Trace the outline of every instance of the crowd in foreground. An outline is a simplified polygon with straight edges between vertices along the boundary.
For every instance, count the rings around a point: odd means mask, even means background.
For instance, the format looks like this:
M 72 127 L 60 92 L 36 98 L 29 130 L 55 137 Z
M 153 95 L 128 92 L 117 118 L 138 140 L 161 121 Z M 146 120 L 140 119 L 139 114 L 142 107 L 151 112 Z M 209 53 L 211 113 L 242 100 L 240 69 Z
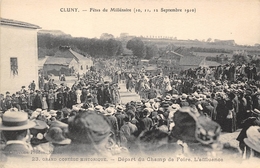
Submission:
M 32 83 L 27 91 L 25 87 L 11 97 L 9 92 L 1 98 L 2 118 L 1 125 L 2 143 L 1 160 L 8 162 L 14 159 L 32 159 L 32 154 L 49 159 L 56 158 L 83 157 L 104 157 L 108 158 L 116 156 L 138 156 L 142 155 L 151 156 L 182 156 L 191 157 L 195 156 L 206 157 L 212 160 L 222 158 L 239 161 L 243 158 L 250 158 L 253 154 L 255 158 L 259 158 L 260 134 L 260 110 L 260 95 L 258 81 L 239 80 L 235 82 L 228 80 L 211 80 L 188 78 L 170 78 L 164 75 L 160 86 L 156 87 L 157 81 L 142 73 L 136 82 L 128 82 L 133 81 L 132 76 L 128 74 L 125 81 L 128 86 L 132 83 L 141 97 L 141 101 L 131 101 L 126 104 L 120 103 L 120 97 L 118 83 L 103 82 L 99 79 L 92 80 L 91 77 L 80 79 L 70 88 L 64 83 L 58 86 L 53 84 L 54 80 L 45 81 L 46 86 L 36 91 Z M 220 142 L 221 131 L 234 132 L 239 128 L 243 128 L 237 139 L 239 143 L 239 149 L 228 144 Z M 117 91 L 113 95 L 113 89 Z

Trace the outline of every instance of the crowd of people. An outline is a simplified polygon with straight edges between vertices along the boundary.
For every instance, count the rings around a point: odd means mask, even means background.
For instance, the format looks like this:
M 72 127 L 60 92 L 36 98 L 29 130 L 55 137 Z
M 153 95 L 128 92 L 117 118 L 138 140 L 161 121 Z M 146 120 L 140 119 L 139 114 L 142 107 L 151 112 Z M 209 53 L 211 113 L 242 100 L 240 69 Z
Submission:
M 8 92 L 0 97 L 0 110 L 2 114 L 1 129 L 2 155 L 2 160 L 6 162 L 13 159 L 26 158 L 28 153 L 40 154 L 48 159 L 76 157 L 76 158 L 84 157 L 144 156 L 188 156 L 202 156 L 216 161 L 222 157 L 238 161 L 242 158 L 248 159 L 252 154 L 259 159 L 260 131 L 260 82 L 254 75 L 242 76 L 240 71 L 236 71 L 234 75 L 220 73 L 219 79 L 215 73 L 204 73 L 193 75 L 193 72 L 201 72 L 213 71 L 217 73 L 217 69 L 206 69 L 200 68 L 196 70 L 191 69 L 180 75 L 151 74 L 142 69 L 134 75 L 134 71 L 116 70 L 107 69 L 102 71 L 87 72 L 82 78 L 78 78 L 72 86 L 68 87 L 65 82 L 57 85 L 52 78 L 47 81 L 37 90 L 33 81 L 27 88 L 23 86 L 20 91 L 12 95 Z M 140 96 L 140 100 L 132 100 L 127 103 L 121 103 L 119 88 L 119 83 L 125 83 L 127 90 L 131 92 L 133 88 Z M 220 142 L 221 132 L 233 132 L 240 128 L 242 129 L 237 139 L 239 143 L 239 149 L 227 143 Z M 104 81 L 104 74 L 112 78 L 112 82 Z M 235 64 L 230 64 L 229 69 Z

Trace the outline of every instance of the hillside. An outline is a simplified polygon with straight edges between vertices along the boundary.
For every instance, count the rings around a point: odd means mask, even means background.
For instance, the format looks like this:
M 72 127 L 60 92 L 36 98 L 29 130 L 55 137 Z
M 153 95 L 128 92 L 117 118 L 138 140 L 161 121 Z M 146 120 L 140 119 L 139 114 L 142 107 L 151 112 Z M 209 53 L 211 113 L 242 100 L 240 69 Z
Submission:
M 38 34 L 50 34 L 54 36 L 62 36 L 71 37 L 71 35 L 69 34 L 67 34 L 63 32 L 60 30 L 46 30 L 42 29 L 44 30 L 40 30 L 39 29 Z

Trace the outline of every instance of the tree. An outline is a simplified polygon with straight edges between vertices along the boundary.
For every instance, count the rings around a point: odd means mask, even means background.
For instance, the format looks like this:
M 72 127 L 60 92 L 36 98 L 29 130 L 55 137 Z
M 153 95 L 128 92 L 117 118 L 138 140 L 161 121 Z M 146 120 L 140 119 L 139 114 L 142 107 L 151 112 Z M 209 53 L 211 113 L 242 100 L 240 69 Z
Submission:
M 234 54 L 232 58 L 235 63 L 241 63 L 239 64 L 244 63 L 249 63 L 250 61 L 249 57 L 245 54 L 241 53 L 237 53 L 239 54 Z
M 144 58 L 148 59 L 151 59 L 158 56 L 158 49 L 157 45 L 153 44 L 151 45 L 146 46 L 146 57 Z
M 102 33 L 100 37 L 101 41 L 102 40 L 114 39 L 114 36 L 111 34 L 106 33 Z
M 111 56 L 120 55 L 123 51 L 122 43 L 120 41 L 113 39 L 115 38 L 103 39 L 103 40 L 95 38 L 90 39 L 86 38 L 80 37 L 75 38 L 70 36 L 56 36 L 49 34 L 39 34 L 38 32 L 38 55 L 39 57 L 43 57 L 47 55 L 50 56 L 54 55 L 58 50 L 59 45 L 60 46 L 69 46 L 74 49 L 79 53 L 83 53 L 86 55 L 90 55 L 93 57 L 98 57 Z M 104 34 L 105 37 L 112 37 L 112 35 L 105 33 Z
M 132 50 L 133 54 L 139 58 L 144 58 L 146 55 L 146 49 L 145 45 L 141 39 L 139 38 L 134 38 L 130 40 L 127 43 L 126 47 L 127 49 Z
M 211 42 L 212 40 L 212 38 L 208 38 L 207 41 L 207 42 Z
M 256 64 L 257 67 L 260 67 L 260 58 L 258 58 L 253 60 L 252 59 L 251 63 Z
M 116 40 L 113 39 L 109 39 L 106 43 L 107 43 L 106 47 L 107 51 L 107 55 L 110 56 L 115 56 L 116 55 L 119 48 L 119 46 Z
M 122 42 L 118 41 L 117 42 L 119 47 L 116 54 L 118 57 L 118 55 L 122 55 L 122 54 L 124 50 L 123 45 L 122 47 Z

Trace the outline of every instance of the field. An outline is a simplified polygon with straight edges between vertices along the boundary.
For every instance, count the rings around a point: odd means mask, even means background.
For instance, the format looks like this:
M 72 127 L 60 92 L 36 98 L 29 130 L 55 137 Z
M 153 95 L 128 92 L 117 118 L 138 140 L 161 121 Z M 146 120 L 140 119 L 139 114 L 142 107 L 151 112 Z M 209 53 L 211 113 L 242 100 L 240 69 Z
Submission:
M 169 45 L 169 44 L 173 44 L 174 46 L 181 47 L 191 48 L 192 47 L 209 48 L 221 49 L 234 51 L 235 50 L 245 50 L 250 52 L 256 51 L 259 53 L 260 53 L 260 49 L 259 47 L 247 46 L 233 45 L 235 46 L 229 45 L 224 45 L 211 43 L 198 41 L 190 40 L 180 40 L 154 39 L 143 39 L 144 42 L 150 44 L 148 43 L 155 44 L 159 47 L 157 48 L 164 47 L 165 47 Z

